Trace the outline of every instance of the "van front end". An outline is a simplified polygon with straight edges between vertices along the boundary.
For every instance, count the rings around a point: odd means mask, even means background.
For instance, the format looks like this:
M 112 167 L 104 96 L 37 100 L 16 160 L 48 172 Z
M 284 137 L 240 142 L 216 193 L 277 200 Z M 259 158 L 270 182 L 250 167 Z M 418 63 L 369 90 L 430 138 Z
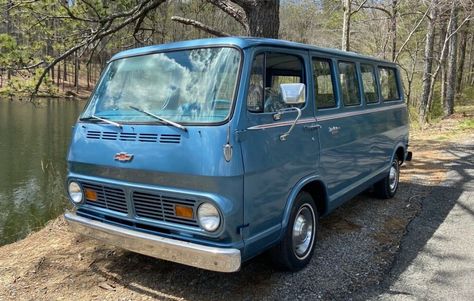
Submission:
M 203 128 L 192 127 L 185 133 L 178 133 L 160 126 L 125 126 L 120 130 L 101 125 L 79 123 L 75 128 L 73 142 L 70 149 L 68 163 L 69 172 L 67 181 L 68 193 L 76 208 L 75 212 L 66 214 L 66 219 L 78 233 L 85 234 L 133 251 L 155 257 L 207 269 L 231 273 L 240 267 L 240 251 L 243 247 L 239 227 L 243 222 L 242 201 L 243 180 L 240 156 L 235 156 L 228 163 L 223 154 L 223 145 L 226 139 L 225 126 Z M 172 142 L 164 138 L 172 135 L 177 139 Z M 151 141 L 151 135 L 156 135 L 156 140 Z M 147 140 L 141 140 L 145 135 Z
M 75 210 L 64 215 L 72 230 L 132 251 L 161 259 L 219 272 L 233 272 L 240 269 L 244 245 L 241 232 L 243 225 L 243 166 L 239 147 L 231 133 L 232 115 L 241 64 L 241 50 L 229 47 L 207 47 L 173 51 L 137 53 L 114 57 L 108 65 L 94 93 L 74 129 L 68 159 L 67 191 Z

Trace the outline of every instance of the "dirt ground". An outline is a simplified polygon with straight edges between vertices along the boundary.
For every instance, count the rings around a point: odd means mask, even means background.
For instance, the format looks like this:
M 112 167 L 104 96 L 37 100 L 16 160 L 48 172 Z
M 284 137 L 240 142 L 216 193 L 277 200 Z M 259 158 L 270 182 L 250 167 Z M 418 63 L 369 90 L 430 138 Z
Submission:
M 446 150 L 454 143 L 474 140 L 474 130 L 458 128 L 459 119 L 466 116 L 454 116 L 439 125 L 413 134 L 410 143 L 413 159 L 402 167 L 401 182 L 396 198 L 389 200 L 377 200 L 367 192 L 352 200 L 321 221 L 318 237 L 318 244 L 313 259 L 307 268 L 298 273 L 285 273 L 273 269 L 265 254 L 244 265 L 240 272 L 229 274 L 214 273 L 159 260 L 122 250 L 69 232 L 63 218 L 54 219 L 43 229 L 18 242 L 0 247 L 0 300 L 146 300 L 150 299 L 167 300 L 290 300 L 349 299 L 365 288 L 379 284 L 390 271 L 402 239 L 406 233 L 407 226 L 420 212 L 422 199 L 429 195 L 431 190 L 445 180 L 449 164 L 455 157 Z

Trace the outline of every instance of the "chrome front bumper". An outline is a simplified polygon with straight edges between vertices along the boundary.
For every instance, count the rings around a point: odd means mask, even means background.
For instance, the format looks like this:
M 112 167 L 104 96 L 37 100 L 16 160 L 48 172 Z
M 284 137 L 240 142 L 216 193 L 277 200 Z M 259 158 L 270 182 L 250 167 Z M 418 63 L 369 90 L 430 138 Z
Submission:
M 66 213 L 65 218 L 72 230 L 77 233 L 85 235 L 128 250 L 161 259 L 204 269 L 221 272 L 234 272 L 240 270 L 241 260 L 241 255 L 239 249 L 209 247 L 201 245 L 144 233 L 104 223 L 79 216 L 73 213 Z

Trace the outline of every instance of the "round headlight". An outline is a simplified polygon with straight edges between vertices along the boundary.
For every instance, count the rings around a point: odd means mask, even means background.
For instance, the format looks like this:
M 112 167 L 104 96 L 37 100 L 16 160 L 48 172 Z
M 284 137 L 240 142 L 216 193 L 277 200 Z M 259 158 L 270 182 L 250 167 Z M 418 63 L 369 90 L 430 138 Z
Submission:
M 82 202 L 83 198 L 83 194 L 81 186 L 78 183 L 74 182 L 70 182 L 68 186 L 68 191 L 70 198 L 74 203 L 78 204 Z
M 209 203 L 204 203 L 199 206 L 197 214 L 199 222 L 202 228 L 203 228 L 207 231 L 212 232 L 218 229 L 218 228 L 220 224 L 220 216 L 218 211 L 216 207 L 213 205 Z

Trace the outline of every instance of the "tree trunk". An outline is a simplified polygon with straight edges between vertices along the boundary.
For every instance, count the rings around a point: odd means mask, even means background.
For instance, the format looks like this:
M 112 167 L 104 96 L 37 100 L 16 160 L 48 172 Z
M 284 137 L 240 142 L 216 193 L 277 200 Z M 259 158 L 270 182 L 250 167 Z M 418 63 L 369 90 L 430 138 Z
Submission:
M 79 87 L 79 67 L 80 69 L 79 63 L 79 59 L 77 51 L 76 52 L 74 56 L 74 87 L 76 88 L 76 92 L 78 91 Z
M 460 33 L 459 53 L 458 66 L 456 84 L 457 93 L 462 91 L 463 77 L 465 61 L 466 53 L 466 47 L 468 38 L 469 20 L 468 20 L 464 26 L 464 28 Z
M 61 71 L 61 64 L 58 64 L 57 67 L 57 85 L 59 88 L 60 83 Z
M 448 58 L 447 75 L 446 96 L 443 103 L 444 117 L 446 117 L 454 113 L 454 100 L 456 92 L 456 76 L 457 54 L 457 33 L 455 32 L 457 28 L 458 10 L 459 10 L 456 2 L 453 2 L 450 20 L 451 18 L 450 26 L 448 31 L 450 35 L 452 35 L 449 41 L 449 51 Z
M 65 86 L 66 82 L 68 79 L 67 67 L 67 63 L 65 59 L 63 62 L 63 81 L 62 88 L 63 92 L 65 90 Z
M 87 89 L 90 89 L 91 73 L 91 67 L 90 60 L 88 64 L 87 62 L 86 68 L 87 74 L 86 78 L 87 76 Z
M 278 38 L 280 24 L 279 17 L 280 0 L 262 0 L 260 1 L 250 1 L 245 5 L 241 5 L 246 14 L 249 27 L 250 35 L 255 37 Z M 244 1 L 235 1 L 239 4 Z
M 63 63 L 63 83 L 68 80 L 67 67 L 67 60 L 64 60 Z
M 5 7 L 5 17 L 6 29 L 6 33 L 11 36 L 13 33 L 13 28 L 12 21 L 11 17 L 10 10 L 13 5 L 13 1 L 12 0 L 8 0 L 7 3 L 7 5 Z M 8 69 L 7 70 L 7 80 L 10 80 L 12 75 L 12 70 Z
M 444 102 L 446 97 L 447 73 L 446 59 L 449 51 L 445 51 L 440 54 L 440 58 L 439 62 L 440 66 L 441 77 L 440 98 L 441 104 L 442 106 Z M 442 49 L 444 44 L 446 40 L 450 33 L 448 27 L 451 21 L 451 18 L 448 23 L 444 22 L 441 26 L 440 39 L 440 44 L 439 48 Z
M 344 0 L 343 5 L 343 19 L 342 40 L 342 44 L 341 49 L 345 51 L 349 51 L 350 49 L 350 28 L 351 8 L 351 0 Z
M 278 38 L 279 32 L 280 22 L 279 18 L 280 0 L 207 0 L 207 1 L 220 9 L 240 23 L 244 27 L 247 34 L 254 37 Z M 171 20 L 187 25 L 189 25 L 209 33 L 215 36 L 230 36 L 230 34 L 225 32 L 220 29 L 212 27 L 196 20 L 186 18 L 177 16 L 172 16 Z
M 472 34 L 471 32 L 470 45 L 469 57 L 468 70 L 468 75 L 466 81 L 468 84 L 469 85 L 474 85 L 474 31 Z
M 426 119 L 429 103 L 431 81 L 433 62 L 434 39 L 435 37 L 435 27 L 437 20 L 438 15 L 437 6 L 438 0 L 433 0 L 431 9 L 430 13 L 430 17 L 428 21 L 428 27 L 427 29 L 425 46 L 424 63 L 423 77 L 422 92 L 420 104 L 420 122 L 424 123 Z
M 392 41 L 392 59 L 393 63 L 396 59 L 397 45 L 397 16 L 398 10 L 397 5 L 398 1 L 396 0 L 392 0 L 392 12 L 390 20 L 391 24 L 390 25 L 390 30 Z
M 409 73 L 407 73 L 407 76 L 408 88 L 406 92 L 407 105 L 412 105 L 412 90 L 415 74 L 418 58 L 420 50 L 420 42 L 417 41 L 415 45 L 417 45 L 415 47 L 414 54 L 410 54 L 411 60 L 411 67 Z

